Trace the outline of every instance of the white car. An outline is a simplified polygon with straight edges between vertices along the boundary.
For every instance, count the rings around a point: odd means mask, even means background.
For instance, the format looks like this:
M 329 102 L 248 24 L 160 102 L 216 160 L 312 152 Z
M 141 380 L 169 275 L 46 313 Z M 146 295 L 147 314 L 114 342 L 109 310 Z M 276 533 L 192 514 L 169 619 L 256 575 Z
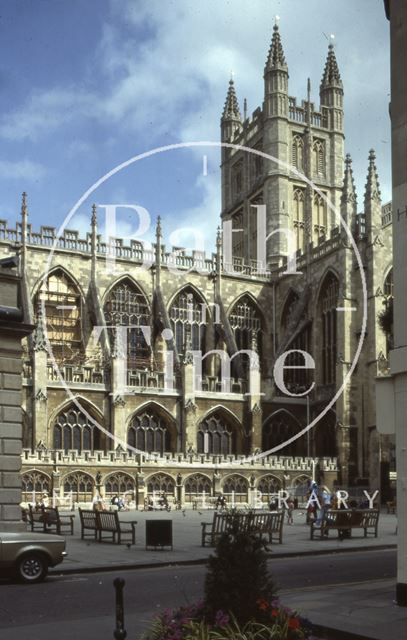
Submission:
M 10 571 L 14 573 L 19 580 L 29 583 L 34 583 L 39 582 L 45 578 L 48 572 L 48 568 L 61 563 L 66 555 L 66 547 L 65 538 L 56 535 L 26 532 L 0 532 L 0 573 L 4 573 Z

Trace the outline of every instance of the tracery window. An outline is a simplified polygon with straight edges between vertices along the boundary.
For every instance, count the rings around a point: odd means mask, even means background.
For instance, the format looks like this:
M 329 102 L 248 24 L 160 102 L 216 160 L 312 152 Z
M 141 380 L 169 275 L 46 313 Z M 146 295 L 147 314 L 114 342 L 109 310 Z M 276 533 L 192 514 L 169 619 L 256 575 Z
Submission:
M 386 336 L 386 353 L 387 357 L 394 344 L 394 312 L 393 307 L 394 291 L 393 268 L 391 268 L 385 279 L 383 289 L 384 299 L 383 303 L 384 305 L 383 311 L 379 315 L 380 325 Z
M 86 473 L 77 471 L 77 472 L 69 474 L 64 480 L 64 493 L 72 493 L 72 497 L 73 501 L 82 502 L 90 502 L 93 497 L 93 493 L 94 481 L 92 477 Z
M 292 162 L 293 166 L 299 170 L 303 170 L 304 164 L 304 146 L 303 139 L 299 134 L 294 135 L 292 143 Z
M 263 157 L 259 155 L 255 154 L 251 154 L 252 168 L 252 179 L 255 180 L 260 177 L 263 173 Z M 253 148 L 257 151 L 262 151 L 262 143 L 260 142 Z
M 295 188 L 293 195 L 293 224 L 296 236 L 296 249 L 303 251 L 305 244 L 305 229 L 304 206 L 305 194 L 303 189 Z
M 92 451 L 100 448 L 100 430 L 91 422 L 87 416 L 75 407 L 72 407 L 59 413 L 55 421 L 53 428 L 53 447 L 56 449 L 73 450 L 80 452 L 84 450 Z
M 331 273 L 326 276 L 320 295 L 320 312 L 322 323 L 322 380 L 323 384 L 334 384 L 336 380 L 337 346 L 337 313 L 336 309 L 338 304 L 339 284 L 337 278 Z
M 257 490 L 261 492 L 262 501 L 269 503 L 272 496 L 276 494 L 281 488 L 281 481 L 274 476 L 270 475 L 266 475 L 259 480 L 257 484 Z
M 133 493 L 135 490 L 135 479 L 127 474 L 115 473 L 107 478 L 105 482 L 105 490 L 106 494 L 118 494 Z
M 166 452 L 171 451 L 171 442 L 170 431 L 162 418 L 155 412 L 151 410 L 134 416 L 131 421 L 128 431 L 127 439 L 127 443 L 131 446 L 139 450 L 144 451 L 149 453 L 156 452 L 162 455 Z
M 313 145 L 313 166 L 314 174 L 320 176 L 325 175 L 325 153 L 324 142 L 320 140 L 316 140 Z
M 304 369 L 304 356 L 299 352 L 287 354 L 285 361 L 286 367 L 296 367 L 293 369 L 284 369 L 284 381 L 285 385 L 290 392 L 297 393 L 308 388 L 310 384 L 310 373 L 309 369 Z M 295 319 L 296 309 L 299 300 L 299 296 L 295 291 L 291 291 L 284 306 L 281 322 L 281 326 L 282 340 L 286 341 L 295 329 Z M 311 354 L 311 342 L 310 327 L 308 326 L 302 329 L 286 347 L 284 351 L 304 351 Z
M 263 429 L 262 447 L 264 451 L 268 451 L 287 441 L 298 433 L 301 429 L 300 424 L 288 413 L 284 411 L 280 411 L 270 417 Z M 276 451 L 275 455 L 288 456 L 302 456 L 306 455 L 305 444 L 305 439 L 300 437 L 295 440 L 291 443 Z
M 394 296 L 394 286 L 393 273 L 393 269 L 391 268 L 386 277 L 384 283 L 384 296 L 387 298 L 393 298 Z
M 175 480 L 168 475 L 159 473 L 155 474 L 147 479 L 147 490 L 149 495 L 159 494 L 163 492 L 169 495 L 175 495 Z
M 239 350 L 254 350 L 261 354 L 261 330 L 262 328 L 260 314 L 255 304 L 249 296 L 244 296 L 236 302 L 229 315 L 229 322 L 234 334 L 236 344 Z
M 247 479 L 237 474 L 227 477 L 223 484 L 223 493 L 227 498 L 229 504 L 233 497 L 235 502 L 247 502 L 249 484 Z
M 238 269 L 240 263 L 241 263 L 244 256 L 244 250 L 243 239 L 244 235 L 243 230 L 243 211 L 239 211 L 233 215 L 232 220 L 232 255 L 234 259 L 237 258 L 237 261 L 234 263 L 236 268 Z
M 314 195 L 313 202 L 313 239 L 314 245 L 318 244 L 320 238 L 326 236 L 327 232 L 327 209 L 325 199 L 318 193 Z
M 206 310 L 203 302 L 192 288 L 187 288 L 182 290 L 174 300 L 170 309 L 170 318 L 176 346 L 178 354 L 183 355 L 188 346 L 194 350 L 201 350 L 204 355 L 205 351 L 205 340 Z
M 108 327 L 124 326 L 134 327 L 127 331 L 127 365 L 128 369 L 150 368 L 151 360 L 151 351 L 145 340 L 141 327 L 150 327 L 151 321 L 151 315 L 147 301 L 144 295 L 130 279 L 124 279 L 114 286 L 108 295 L 104 307 L 104 312 L 106 323 Z M 109 328 L 108 333 L 112 349 L 114 349 L 117 339 L 117 331 L 113 328 Z
M 23 474 L 21 478 L 22 484 L 22 501 L 33 501 L 33 496 L 35 499 L 35 494 L 41 494 L 45 492 L 49 494 L 51 493 L 51 481 L 50 477 L 38 471 L 34 470 Z
M 211 482 L 208 477 L 202 474 L 198 473 L 188 477 L 185 482 L 185 497 L 187 501 L 191 501 L 193 497 L 200 496 L 205 493 L 206 497 L 211 495 L 212 486 Z
M 233 429 L 220 414 L 215 413 L 210 416 L 200 423 L 198 428 L 197 445 L 198 453 L 221 454 L 225 455 L 235 453 L 235 441 Z
M 232 167 L 232 197 L 238 197 L 242 193 L 243 189 L 243 160 L 239 160 L 239 161 L 235 163 Z
M 59 365 L 65 362 L 79 362 L 83 356 L 82 336 L 81 325 L 82 309 L 80 292 L 72 279 L 61 269 L 57 269 L 46 277 L 36 300 L 36 322 L 38 322 L 44 304 L 45 307 L 45 320 L 47 336 L 52 348 L 52 353 Z

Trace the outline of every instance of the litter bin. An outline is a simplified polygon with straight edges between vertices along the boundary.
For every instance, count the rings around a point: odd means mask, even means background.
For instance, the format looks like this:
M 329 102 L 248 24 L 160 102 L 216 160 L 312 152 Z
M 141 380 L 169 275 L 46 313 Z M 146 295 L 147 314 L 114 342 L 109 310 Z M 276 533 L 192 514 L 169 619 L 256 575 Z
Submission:
M 152 547 L 156 549 L 159 548 L 167 547 L 173 548 L 172 531 L 172 520 L 146 520 L 146 529 L 145 533 L 146 537 L 145 549 Z

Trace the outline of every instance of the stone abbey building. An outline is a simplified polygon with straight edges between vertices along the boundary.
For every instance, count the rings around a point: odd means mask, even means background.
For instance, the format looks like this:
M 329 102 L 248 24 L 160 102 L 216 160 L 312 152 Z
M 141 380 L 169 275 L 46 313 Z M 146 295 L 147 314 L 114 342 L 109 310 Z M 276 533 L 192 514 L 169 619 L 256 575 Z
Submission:
M 264 500 L 281 487 L 300 492 L 312 476 L 327 486 L 380 488 L 386 494 L 394 444 L 375 430 L 374 378 L 387 371 L 387 351 L 391 342 L 392 260 L 390 203 L 382 206 L 374 152 L 369 152 L 363 205 L 358 208 L 350 156 L 345 154 L 343 85 L 334 51 L 330 45 L 320 87 L 319 111 L 309 96 L 300 103 L 288 94 L 288 70 L 279 31 L 276 25 L 264 71 L 264 103 L 250 117 L 242 116 L 232 79 L 221 120 L 221 150 L 223 237 L 218 233 L 215 253 L 209 258 L 199 253 L 173 252 L 164 245 L 159 220 L 152 251 L 139 242 L 104 242 L 97 228 L 97 209 L 94 205 L 86 239 L 70 229 L 57 238 L 55 228 L 45 226 L 34 232 L 29 223 L 24 193 L 20 221 L 15 230 L 0 221 L 0 258 L 20 250 L 23 280 L 36 330 L 25 342 L 23 360 L 23 435 L 22 486 L 25 500 L 44 490 L 79 501 L 90 501 L 96 488 L 107 495 L 130 492 L 141 505 L 146 496 L 162 490 L 188 504 L 197 495 L 213 496 L 222 491 L 232 501 L 250 502 L 254 494 Z M 276 362 L 283 356 L 284 371 L 283 384 L 276 384 Z M 322 413 L 317 425 L 295 440 L 295 435 Z M 114 270 L 106 270 L 106 255 L 115 255 Z M 367 324 L 364 320 L 363 274 L 366 282 Z M 312 356 L 315 367 L 306 366 L 305 351 Z M 230 357 L 230 378 L 223 367 Z M 251 454 L 269 451 L 268 455 L 250 458 Z M 198 363 L 196 353 L 209 354 Z M 261 236 L 269 237 L 262 249 Z M 363 349 L 357 349 L 364 334 Z

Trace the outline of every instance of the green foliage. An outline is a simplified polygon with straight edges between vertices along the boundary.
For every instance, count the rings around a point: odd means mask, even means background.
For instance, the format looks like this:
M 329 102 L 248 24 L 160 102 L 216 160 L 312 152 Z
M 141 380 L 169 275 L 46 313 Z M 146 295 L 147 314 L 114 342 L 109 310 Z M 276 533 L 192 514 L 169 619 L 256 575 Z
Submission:
M 214 554 L 209 558 L 208 567 L 204 590 L 204 603 L 206 614 L 209 619 L 213 618 L 218 610 L 230 612 L 240 625 L 256 618 L 257 610 L 257 601 L 262 598 L 271 601 L 276 591 L 267 569 L 267 555 L 264 542 L 251 533 L 239 532 L 236 523 L 232 524 L 230 530 L 219 538 Z
M 384 310 L 378 313 L 378 322 L 380 327 L 385 334 L 389 336 L 393 334 L 393 298 L 388 299 Z

